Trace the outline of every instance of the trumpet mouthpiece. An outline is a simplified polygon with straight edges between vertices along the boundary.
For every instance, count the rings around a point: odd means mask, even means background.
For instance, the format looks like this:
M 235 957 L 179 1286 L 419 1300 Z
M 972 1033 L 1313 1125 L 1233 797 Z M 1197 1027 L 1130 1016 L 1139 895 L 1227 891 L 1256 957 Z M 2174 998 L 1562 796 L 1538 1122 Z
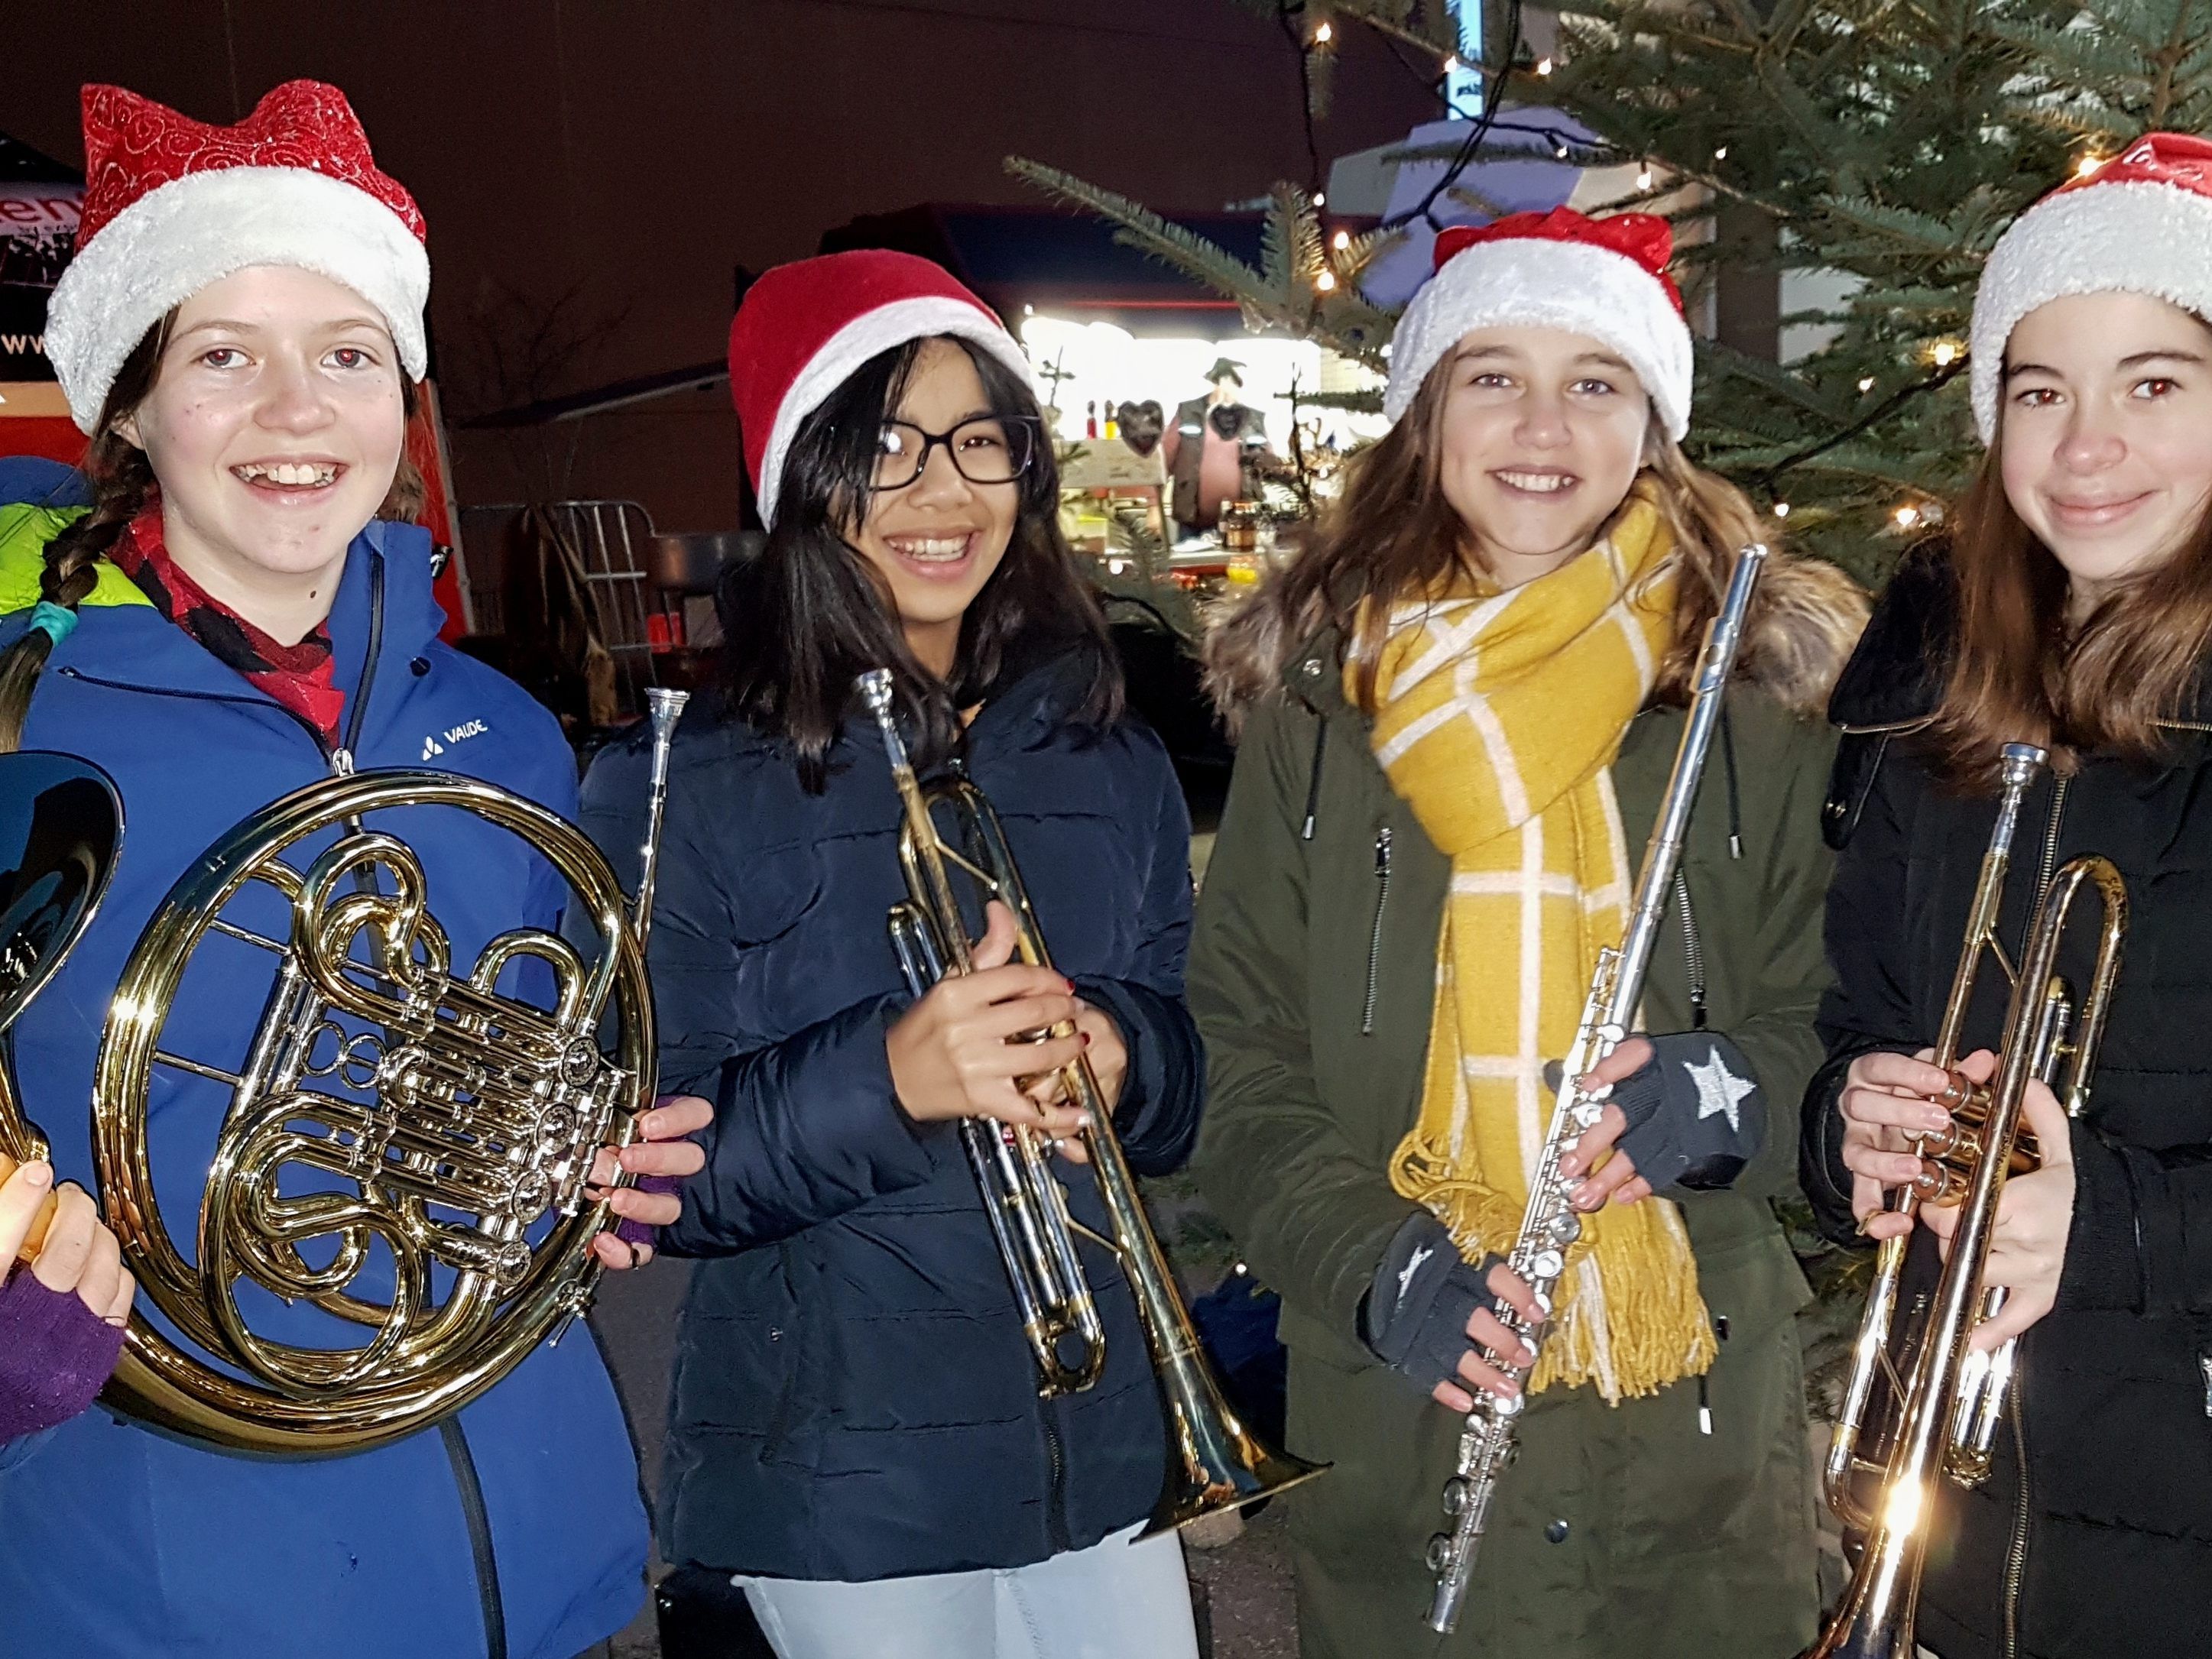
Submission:
M 2024 743 L 2009 743 L 2003 745 L 2002 751 L 2002 773 L 2006 785 L 2026 785 L 2049 761 L 2048 751 L 2039 746 Z
M 650 720 L 656 732 L 672 730 L 690 696 L 690 691 L 662 687 L 650 687 L 645 692 Z
M 857 678 L 856 686 L 872 714 L 880 720 L 890 713 L 892 703 L 892 675 L 889 670 L 879 668 L 866 672 Z

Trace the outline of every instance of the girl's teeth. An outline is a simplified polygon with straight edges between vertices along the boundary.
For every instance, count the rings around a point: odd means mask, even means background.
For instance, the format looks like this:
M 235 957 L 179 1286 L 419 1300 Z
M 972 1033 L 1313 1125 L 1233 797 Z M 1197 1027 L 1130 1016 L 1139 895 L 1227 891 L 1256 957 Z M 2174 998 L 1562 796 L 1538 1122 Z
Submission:
M 1509 472 L 1498 475 L 1510 485 L 1523 490 L 1541 493 L 1553 493 L 1565 489 L 1573 480 L 1566 476 L 1513 473 Z
M 966 550 L 968 537 L 950 539 L 900 540 L 892 544 L 902 556 L 921 562 L 949 562 L 957 558 Z
M 269 465 L 248 465 L 235 469 L 240 476 L 250 482 L 263 480 L 283 486 L 295 487 L 319 486 L 334 481 L 337 467 L 329 465 L 287 463 Z

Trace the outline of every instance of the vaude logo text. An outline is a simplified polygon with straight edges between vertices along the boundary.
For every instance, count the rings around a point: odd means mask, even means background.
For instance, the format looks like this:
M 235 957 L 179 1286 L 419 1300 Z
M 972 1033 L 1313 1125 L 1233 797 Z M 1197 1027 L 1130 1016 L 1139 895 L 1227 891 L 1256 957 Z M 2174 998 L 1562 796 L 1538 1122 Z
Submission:
M 425 738 L 422 758 L 427 761 L 444 753 L 447 745 L 460 742 L 483 733 L 489 728 L 483 720 L 474 720 Z

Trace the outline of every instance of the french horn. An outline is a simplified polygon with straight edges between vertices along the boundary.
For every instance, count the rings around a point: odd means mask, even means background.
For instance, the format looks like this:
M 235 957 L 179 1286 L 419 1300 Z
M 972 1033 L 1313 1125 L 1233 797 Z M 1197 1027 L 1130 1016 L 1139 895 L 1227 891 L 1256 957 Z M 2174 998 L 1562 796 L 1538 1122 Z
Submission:
M 129 1417 L 227 1448 L 268 1454 L 332 1455 L 382 1445 L 460 1410 L 587 1309 L 600 1271 L 592 1242 L 617 1219 L 588 1183 L 598 1148 L 629 1143 L 655 1092 L 655 1034 L 644 953 L 670 746 L 684 694 L 654 690 L 649 825 L 635 908 L 592 841 L 557 813 L 491 784 L 449 773 L 386 769 L 322 779 L 250 814 L 177 879 L 131 951 L 108 1012 L 94 1068 L 91 1128 L 100 1206 L 143 1291 L 105 1403 Z M 467 813 L 525 843 L 568 889 L 562 933 L 524 926 L 498 934 L 459 964 L 417 855 L 397 833 L 409 814 L 441 809 Z M 15 1158 L 43 1155 L 44 1141 L 0 1079 L 0 1149 Z M 172 1028 L 249 1028 L 237 1054 L 199 1053 Z M 198 1161 L 206 1173 L 196 1188 L 173 1173 Z

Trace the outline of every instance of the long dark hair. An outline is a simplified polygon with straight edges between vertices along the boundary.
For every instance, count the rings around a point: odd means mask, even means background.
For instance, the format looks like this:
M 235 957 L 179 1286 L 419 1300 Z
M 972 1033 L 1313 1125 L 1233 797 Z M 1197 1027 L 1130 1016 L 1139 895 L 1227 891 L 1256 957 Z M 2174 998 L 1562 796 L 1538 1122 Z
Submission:
M 117 428 L 153 391 L 177 313 L 173 309 L 149 330 L 124 361 L 111 385 L 82 465 L 94 499 L 90 511 L 46 542 L 40 587 L 40 599 L 73 611 L 90 594 L 97 580 L 99 561 L 113 547 L 131 522 L 158 497 L 158 483 L 145 453 L 128 441 Z M 0 654 L 0 753 L 19 749 L 32 696 L 54 644 L 44 629 L 32 629 Z M 403 446 L 395 477 L 376 517 L 411 520 L 418 516 L 425 499 L 425 485 L 419 471 Z M 403 412 L 410 423 L 418 404 L 416 384 L 401 375 Z
M 913 341 L 872 357 L 805 419 L 794 436 L 783 470 L 775 522 L 759 556 L 731 572 L 720 595 L 726 637 L 719 677 L 727 713 L 791 746 L 803 787 L 817 794 L 827 786 L 828 760 L 861 672 L 890 667 L 919 766 L 928 767 L 958 751 L 963 731 L 958 711 L 989 694 L 1042 651 L 1077 652 L 1088 659 L 1087 682 L 1067 719 L 1093 732 L 1112 724 L 1122 709 L 1121 677 L 1102 614 L 1059 527 L 1057 468 L 1044 435 L 1024 476 L 1008 550 L 963 617 L 951 680 L 939 681 L 909 651 L 889 591 L 868 561 L 846 541 L 845 528 L 866 516 L 883 425 L 898 406 L 926 340 Z M 955 339 L 978 371 L 990 412 L 1003 421 L 1040 424 L 1040 411 L 1028 386 L 990 353 Z
M 1956 587 L 1958 621 L 1944 697 L 1923 738 L 1945 775 L 1976 789 L 1993 787 L 2002 744 L 2028 741 L 2050 750 L 2056 769 L 2070 772 L 2084 752 L 2099 751 L 2140 761 L 2157 760 L 2165 747 L 2160 723 L 2191 716 L 2212 643 L 2212 510 L 2209 510 L 2172 555 L 2114 586 L 2076 629 L 2069 624 L 2070 582 L 2065 568 L 2014 510 L 2004 490 L 1999 459 L 2001 433 L 1954 514 L 1947 552 Z

